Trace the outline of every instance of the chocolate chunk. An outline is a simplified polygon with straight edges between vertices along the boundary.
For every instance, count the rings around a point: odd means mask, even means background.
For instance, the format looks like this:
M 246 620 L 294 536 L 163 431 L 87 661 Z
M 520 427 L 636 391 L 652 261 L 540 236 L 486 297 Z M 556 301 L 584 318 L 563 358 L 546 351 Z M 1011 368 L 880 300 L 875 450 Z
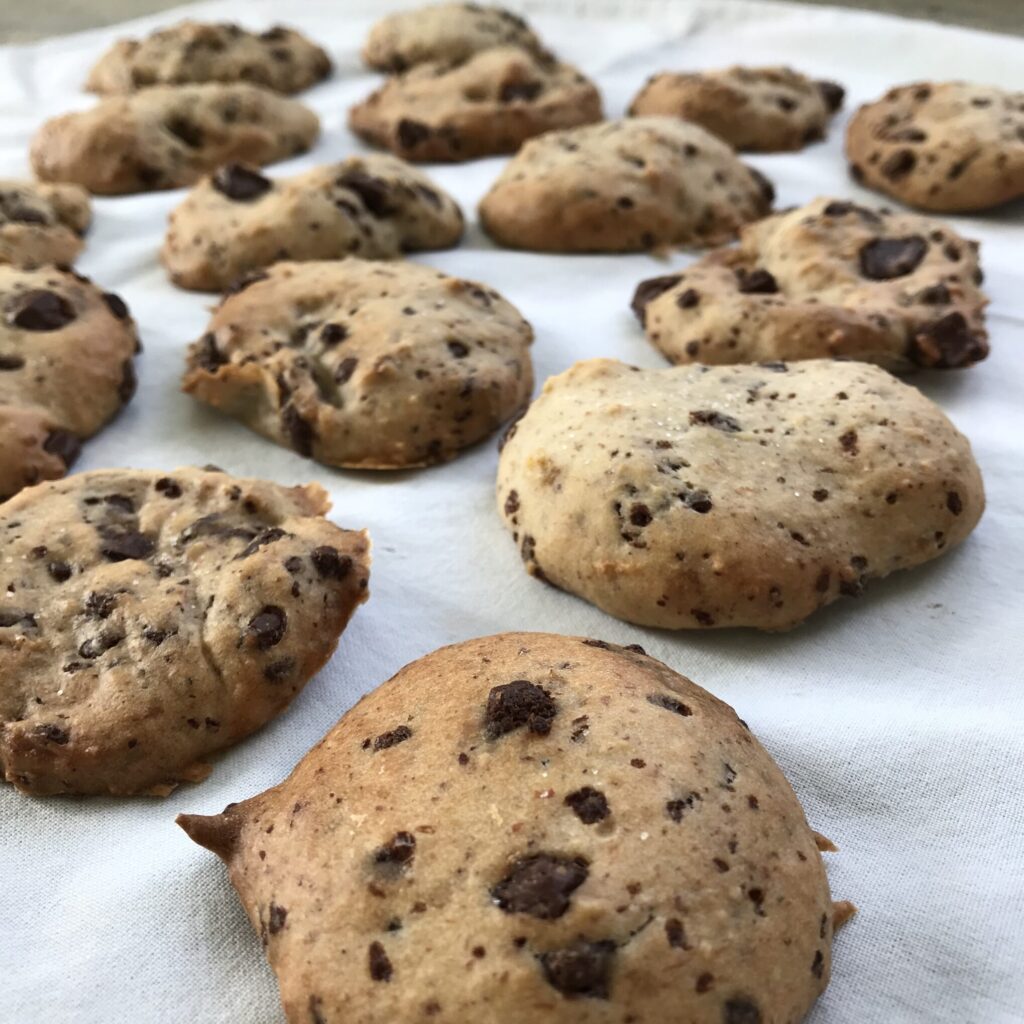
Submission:
M 403 725 L 377 736 L 373 742 L 372 747 L 374 751 L 386 749 L 408 740 L 413 734 L 411 729 Z
M 963 506 L 961 496 L 955 491 L 947 492 L 946 505 L 949 511 L 954 515 L 960 515 Z
M 675 286 L 680 280 L 683 275 L 675 274 L 648 279 L 641 282 L 636 288 L 631 303 L 631 308 L 641 325 L 646 326 L 646 308 L 649 303 L 662 294 Z
M 606 818 L 610 812 L 608 802 L 603 793 L 588 786 L 584 786 L 580 789 L 569 793 L 564 800 L 565 805 L 570 807 L 580 820 L 585 824 L 593 824 Z
M 169 635 L 166 630 L 159 629 L 152 627 L 146 627 L 142 632 L 142 636 L 147 642 L 151 643 L 155 646 L 160 646 Z
M 67 562 L 61 561 L 53 561 L 47 564 L 47 569 L 51 577 L 58 583 L 62 583 L 68 580 L 72 574 L 72 568 Z
M 839 443 L 844 452 L 854 455 L 859 453 L 858 436 L 855 430 L 848 430 L 839 437 Z
M 501 85 L 499 91 L 499 98 L 501 102 L 508 103 L 519 100 L 526 101 L 532 101 L 540 94 L 544 85 L 538 81 L 527 81 L 525 82 L 506 82 Z
M 25 359 L 21 355 L 13 354 L 0 354 L 0 371 L 14 371 L 23 368 L 25 364 Z
M 892 153 L 881 165 L 881 173 L 890 180 L 898 179 L 904 177 L 912 171 L 916 165 L 917 159 L 913 151 L 906 149 L 899 149 Z
M 670 711 L 683 717 L 688 717 L 692 715 L 692 711 L 689 706 L 680 701 L 674 697 L 664 694 L 658 693 L 654 693 L 647 696 L 647 701 L 654 706 Z
M 89 616 L 100 619 L 108 618 L 117 605 L 117 597 L 114 593 L 91 591 L 86 595 L 85 610 Z
M 336 323 L 327 323 L 322 328 L 320 334 L 320 340 L 326 347 L 331 347 L 340 343 L 348 338 L 349 334 L 348 328 L 344 325 Z
M 123 300 L 115 293 L 108 292 L 101 295 L 111 313 L 118 319 L 125 320 L 130 317 L 129 309 Z
M 700 300 L 700 296 L 698 292 L 691 288 L 687 288 L 677 297 L 676 302 L 677 306 L 682 309 L 689 309 L 698 305 Z
M 588 877 L 588 863 L 583 857 L 567 858 L 552 854 L 540 853 L 521 858 L 514 863 L 506 875 L 491 891 L 492 901 L 506 913 L 523 913 L 544 920 L 556 919 L 566 912 L 570 904 L 570 896 Z
M 108 650 L 118 645 L 124 638 L 124 634 L 115 630 L 104 630 L 102 633 L 83 642 L 78 649 L 79 657 L 90 660 L 97 658 Z
M 824 960 L 822 950 L 817 950 L 811 965 L 811 973 L 817 978 L 822 979 L 824 967 Z
M 765 269 L 758 269 L 748 272 L 744 268 L 736 271 L 738 291 L 745 294 L 776 294 L 779 290 L 777 283 L 773 275 Z
M 348 556 L 342 556 L 335 548 L 328 546 L 321 546 L 314 549 L 311 554 L 311 560 L 320 578 L 328 578 L 340 581 L 346 577 L 352 568 L 352 559 Z
M 420 122 L 407 118 L 402 118 L 397 125 L 396 136 L 400 146 L 405 149 L 412 149 L 430 137 L 431 131 L 428 126 Z
M 388 182 L 354 168 L 338 178 L 336 184 L 356 193 L 367 210 L 376 217 L 384 217 L 395 213 L 397 208 L 392 202 L 393 196 L 392 189 Z
M 879 238 L 866 243 L 860 250 L 859 259 L 861 274 L 872 280 L 889 280 L 909 274 L 917 268 L 927 253 L 928 244 L 924 238 L 918 235 L 899 238 Z
M 637 503 L 632 506 L 629 515 L 629 520 L 632 525 L 643 528 L 652 522 L 653 517 L 648 507 L 641 503 Z
M 169 119 L 164 125 L 167 131 L 190 149 L 198 149 L 204 144 L 204 134 L 201 127 L 194 122 L 185 117 L 177 116 Z
M 584 645 L 604 650 L 611 650 L 611 645 L 603 640 L 588 638 L 581 641 Z
M 748 998 L 742 997 L 735 997 L 723 1003 L 722 1014 L 722 1024 L 761 1024 L 762 1016 L 757 1004 Z
M 225 291 L 225 296 L 238 294 L 254 284 L 268 279 L 268 274 L 262 271 L 258 271 L 243 276 L 231 284 Z
M 258 649 L 265 650 L 278 644 L 282 639 L 287 627 L 287 616 L 284 610 L 274 605 L 266 605 L 249 621 L 246 631 Z
M 988 346 L 983 336 L 979 337 L 971 329 L 962 313 L 953 311 L 921 328 L 912 340 L 909 353 L 911 360 L 916 364 L 923 367 L 954 368 L 968 366 L 985 358 L 988 353 Z
M 556 703 L 542 687 L 525 680 L 516 680 L 509 683 L 493 687 L 489 694 L 484 716 L 484 730 L 487 738 L 493 740 L 524 725 L 532 734 L 547 735 L 557 711 Z
M 65 745 L 69 742 L 70 736 L 70 731 L 50 723 L 36 725 L 33 731 L 34 735 L 48 742 L 54 743 L 58 745 Z
M 46 332 L 60 329 L 76 319 L 77 313 L 69 301 L 62 296 L 52 291 L 36 289 L 24 293 L 14 298 L 7 308 L 7 320 L 12 326 L 25 330 Z
M 685 797 L 668 801 L 665 806 L 666 812 L 673 822 L 679 823 L 688 810 L 692 810 L 696 802 L 701 799 L 698 793 L 692 792 Z
M 0 628 L 4 628 L 19 625 L 29 628 L 37 628 L 37 623 L 34 614 L 16 609 L 0 609 Z
M 769 205 L 774 202 L 775 196 L 775 189 L 772 183 L 766 176 L 753 166 L 747 166 L 747 169 L 759 188 L 766 203 Z
M 205 333 L 196 344 L 194 359 L 199 368 L 211 373 L 215 372 L 220 367 L 230 362 L 229 358 L 220 351 L 216 343 L 215 336 L 211 333 Z
M 839 110 L 843 103 L 845 96 L 845 89 L 837 83 L 827 80 L 819 80 L 814 83 L 821 94 L 827 108 L 830 113 L 834 113 Z
M 345 357 L 339 364 L 335 372 L 335 381 L 339 384 L 343 384 L 349 381 L 353 375 L 358 365 L 358 359 L 354 357 Z
M 713 504 L 711 499 L 707 492 L 701 489 L 685 490 L 678 495 L 684 506 L 700 514 L 705 514 L 711 511 Z
M 121 403 L 125 404 L 132 398 L 135 393 L 137 385 L 137 380 L 134 365 L 131 359 L 127 359 L 122 363 L 121 374 L 121 379 L 118 386 L 118 393 Z
M 182 490 L 180 486 L 174 479 L 167 477 L 162 477 L 155 482 L 154 487 L 157 492 L 163 494 L 165 498 L 172 499 L 178 499 L 182 494 Z
M 373 856 L 374 863 L 379 866 L 388 867 L 399 870 L 407 865 L 414 859 L 416 846 L 415 836 L 406 831 L 399 831 L 385 844 L 376 850 Z
M 672 918 L 665 921 L 665 933 L 670 947 L 675 948 L 688 949 L 684 926 L 678 919 Z
M 544 953 L 538 956 L 546 981 L 565 996 L 571 998 L 581 997 L 586 998 L 609 999 L 611 979 L 617 945 L 608 939 L 595 942 L 582 940 L 569 947 Z
M 724 432 L 738 432 L 742 430 L 740 423 L 732 416 L 713 410 L 694 410 L 689 413 L 689 421 L 691 425 L 709 426 Z
M 58 457 L 67 468 L 75 461 L 81 451 L 81 442 L 74 434 L 69 431 L 61 429 L 57 429 L 50 432 L 43 444 L 44 450 Z
M 311 456 L 315 434 L 313 426 L 301 415 L 293 404 L 287 404 L 281 412 L 282 427 L 288 437 L 292 448 L 298 453 L 305 456 Z
M 271 527 L 264 530 L 260 533 L 236 556 L 236 560 L 244 559 L 256 553 L 259 549 L 272 543 L 288 535 L 283 529 L 276 527 Z
M 155 540 L 134 529 L 106 526 L 100 528 L 101 543 L 100 551 L 109 561 L 116 562 L 133 559 L 142 560 L 150 556 L 155 549 Z
M 276 934 L 282 930 L 285 926 L 287 916 L 287 912 L 286 908 L 280 906 L 272 902 L 269 907 L 267 931 L 272 935 Z
M 291 674 L 295 667 L 295 659 L 289 657 L 285 657 L 273 661 L 267 664 L 263 670 L 263 678 L 269 682 L 276 683 L 286 678 Z
M 371 980 L 379 982 L 389 982 L 393 973 L 392 965 L 381 943 L 375 940 L 369 946 L 368 954 L 369 970 Z
M 453 357 L 459 359 L 465 358 L 469 352 L 469 347 L 461 341 L 455 340 L 450 340 L 447 344 L 449 350 Z
M 923 288 L 914 298 L 916 302 L 928 305 L 940 305 L 949 303 L 951 300 L 951 294 L 946 284 L 940 283 Z

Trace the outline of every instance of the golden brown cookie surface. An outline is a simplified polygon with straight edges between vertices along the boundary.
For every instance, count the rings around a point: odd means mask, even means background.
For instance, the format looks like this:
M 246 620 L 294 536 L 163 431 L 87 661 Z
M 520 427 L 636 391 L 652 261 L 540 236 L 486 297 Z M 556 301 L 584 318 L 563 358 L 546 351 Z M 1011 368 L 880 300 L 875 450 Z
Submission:
M 82 237 L 90 224 L 91 216 L 89 195 L 76 185 L 52 185 L 30 181 L 3 179 L 0 183 L 0 263 L 10 263 L 22 266 L 39 266 L 45 264 L 73 264 L 83 245 Z

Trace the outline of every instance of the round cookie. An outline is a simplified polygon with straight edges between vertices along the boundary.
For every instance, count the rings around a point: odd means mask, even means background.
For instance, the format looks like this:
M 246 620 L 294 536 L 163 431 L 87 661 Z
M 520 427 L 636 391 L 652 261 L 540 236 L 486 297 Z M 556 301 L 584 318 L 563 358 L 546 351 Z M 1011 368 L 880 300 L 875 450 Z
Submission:
M 500 458 L 497 490 L 498 508 L 531 574 L 590 601 L 611 615 L 643 625 L 677 629 L 748 626 L 769 630 L 787 630 L 839 596 L 857 596 L 869 580 L 928 561 L 961 543 L 976 525 L 985 506 L 982 480 L 968 443 L 933 402 L 874 365 L 823 360 L 728 367 L 695 366 L 643 371 L 605 358 L 581 362 L 546 383 L 543 392 L 509 434 Z
M 320 167 L 286 179 L 271 180 L 250 167 L 231 163 L 200 183 L 171 214 L 161 257 L 174 283 L 182 287 L 210 291 L 223 290 L 242 276 L 283 259 L 296 261 L 337 258 L 352 254 L 371 259 L 394 259 L 409 251 L 447 248 L 457 244 L 463 232 L 463 214 L 454 200 L 422 173 L 392 156 L 371 154 Z
M 484 51 L 453 68 L 438 64 L 421 64 L 404 74 L 392 77 L 366 99 L 350 109 L 349 127 L 365 140 L 413 161 L 462 161 L 489 155 L 515 152 L 524 141 L 547 131 L 600 121 L 602 116 L 600 96 L 594 84 L 572 67 L 512 46 Z
M 651 76 L 628 108 L 631 115 L 660 115 L 675 116 L 700 125 L 737 150 L 768 152 L 799 150 L 808 144 L 823 138 L 830 118 L 842 105 L 845 90 L 834 82 L 815 81 L 787 67 L 748 67 L 734 66 L 724 70 L 689 73 L 662 73 Z
M 92 220 L 88 193 L 75 185 L 50 185 L 29 181 L 0 179 L 0 263 L 10 263 L 30 267 L 53 263 L 71 265 L 83 247 L 82 237 Z
M 227 162 L 270 163 L 308 150 L 319 134 L 319 119 L 303 104 L 255 86 L 218 84 L 150 87 L 135 94 L 104 99 L 91 109 L 67 114 L 48 120 L 35 135 L 31 149 L 31 163 L 40 180 L 78 183 L 94 194 L 109 195 L 175 188 L 190 185 Z
M 497 6 L 486 6 L 473 3 L 443 3 L 387 15 L 372 27 L 362 51 L 363 60 L 370 67 L 386 72 L 403 72 L 418 64 L 432 62 L 449 65 L 460 63 L 485 50 L 497 47 L 514 46 L 540 55 L 544 52 L 540 42 L 521 17 Z
M 121 38 L 107 50 L 90 72 L 85 87 L 88 91 L 103 94 L 122 94 L 157 85 L 181 85 L 214 82 L 231 83 L 244 82 L 287 94 L 299 92 L 327 77 L 331 70 L 331 62 L 325 51 L 295 30 L 278 25 L 257 34 L 230 23 L 214 24 L 185 20 L 171 27 L 158 30 L 141 40 Z
M 810 830 L 796 796 L 778 767 L 731 708 L 638 648 L 551 634 L 507 633 L 445 647 L 405 667 L 347 713 L 281 785 L 210 816 L 180 815 L 177 821 L 194 840 L 220 856 L 275 970 L 288 1024 L 388 1024 L 399 1021 L 601 1024 L 625 1021 L 750 1024 L 801 1020 L 830 979 L 833 931 L 851 909 L 832 902 L 820 852 L 833 846 Z
M 318 484 L 289 488 L 257 480 L 237 479 L 212 470 L 101 470 L 28 489 L 0 508 L 0 539 L 6 556 L 0 568 L 0 767 L 5 778 L 25 794 L 166 794 L 180 781 L 200 781 L 210 771 L 202 758 L 233 744 L 279 714 L 329 657 L 353 610 L 367 597 L 368 539 L 365 533 L 341 530 L 323 518 L 330 502 Z
M 442 462 L 492 432 L 528 400 L 533 383 L 529 348 L 534 332 L 516 309 L 492 289 L 415 264 L 367 262 L 352 258 L 338 262 L 279 263 L 239 285 L 218 307 L 204 335 L 190 347 L 183 389 L 200 400 L 233 415 L 263 436 L 328 465 L 367 469 L 405 468 Z
M 870 210 L 848 201 L 820 198 L 807 205 L 743 227 L 740 246 L 715 251 L 678 273 L 640 282 L 632 306 L 651 340 L 672 362 L 718 364 L 833 357 L 873 362 L 895 373 L 920 368 L 957 368 L 971 365 L 989 354 L 983 312 L 987 300 L 978 286 L 982 278 L 975 242 L 969 242 L 941 223 L 918 215 Z
M 964 82 L 919 82 L 893 88 L 879 100 L 860 107 L 847 127 L 846 150 L 852 176 L 857 182 L 923 210 L 950 212 L 967 212 L 984 210 L 1024 196 L 1024 91 L 1013 92 Z
M 61 477 L 78 455 L 81 441 L 95 434 L 133 396 L 137 382 L 132 359 L 139 346 L 136 328 L 125 303 L 115 294 L 103 292 L 84 277 L 70 270 L 49 266 L 32 269 L 0 264 L 0 501 L 41 480 Z
M 528 250 L 562 252 L 623 252 L 649 250 L 668 245 L 712 246 L 733 239 L 740 225 L 769 213 L 774 194 L 771 184 L 754 169 L 740 162 L 730 147 L 696 125 L 665 117 L 627 119 L 547 134 L 523 146 L 481 201 L 479 211 L 483 227 L 498 244 Z

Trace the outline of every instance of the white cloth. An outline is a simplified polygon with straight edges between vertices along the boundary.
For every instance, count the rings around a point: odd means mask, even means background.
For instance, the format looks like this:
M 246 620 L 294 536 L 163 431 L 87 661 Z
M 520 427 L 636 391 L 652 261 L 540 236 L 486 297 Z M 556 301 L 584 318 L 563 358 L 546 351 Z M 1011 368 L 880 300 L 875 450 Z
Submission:
M 637 643 L 734 705 L 782 766 L 802 800 L 810 822 L 841 847 L 827 858 L 834 897 L 854 900 L 861 912 L 836 940 L 833 983 L 810 1018 L 816 1024 L 996 1024 L 1024 1020 L 1024 845 L 1021 796 L 1024 533 L 1024 272 L 1020 260 L 1024 204 L 981 218 L 949 218 L 959 232 L 982 240 L 993 354 L 975 369 L 913 378 L 969 436 L 985 476 L 990 506 L 974 536 L 941 561 L 872 586 L 860 601 L 841 601 L 788 635 L 740 631 L 673 634 L 630 627 L 527 577 L 494 509 L 494 440 L 437 469 L 391 474 L 335 472 L 275 446 L 179 392 L 184 345 L 202 333 L 211 299 L 171 288 L 156 258 L 167 212 L 183 196 L 178 192 L 99 200 L 80 269 L 128 300 L 144 339 L 138 395 L 117 421 L 86 446 L 77 470 L 106 466 L 168 467 L 214 461 L 230 471 L 294 484 L 316 478 L 330 490 L 338 523 L 370 529 L 375 546 L 370 602 L 357 613 L 334 658 L 281 719 L 218 759 L 210 779 L 160 800 L 28 799 L 0 785 L 0 1022 L 281 1024 L 275 982 L 218 861 L 192 843 L 172 823 L 177 811 L 212 812 L 277 782 L 354 701 L 405 663 L 451 641 L 511 629 L 553 630 Z M 647 75 L 658 70 L 785 62 L 848 87 L 846 112 L 900 81 L 960 77 L 1020 88 L 1024 41 L 856 12 L 755 3 L 556 0 L 529 10 L 546 41 L 600 82 L 609 116 L 619 115 Z M 693 257 L 558 257 L 495 250 L 473 221 L 473 209 L 505 161 L 491 159 L 430 170 L 462 203 L 472 222 L 460 249 L 421 256 L 422 262 L 496 286 L 535 325 L 538 381 L 587 356 L 606 355 L 649 367 L 663 365 L 627 309 L 634 284 Z M 312 153 L 272 169 L 284 175 L 361 149 L 345 127 L 346 109 L 378 82 L 359 66 L 358 47 L 383 3 L 252 0 L 189 7 L 191 16 L 241 19 L 254 28 L 284 19 L 326 43 L 338 66 L 334 78 L 303 96 L 323 117 L 324 134 Z M 43 118 L 92 103 L 79 89 L 91 63 L 115 37 L 172 22 L 184 9 L 132 24 L 0 51 L 0 175 L 26 174 L 29 137 Z M 841 151 L 845 112 L 823 143 L 796 154 L 751 158 L 777 185 L 779 207 L 827 194 L 881 202 L 849 181 Z

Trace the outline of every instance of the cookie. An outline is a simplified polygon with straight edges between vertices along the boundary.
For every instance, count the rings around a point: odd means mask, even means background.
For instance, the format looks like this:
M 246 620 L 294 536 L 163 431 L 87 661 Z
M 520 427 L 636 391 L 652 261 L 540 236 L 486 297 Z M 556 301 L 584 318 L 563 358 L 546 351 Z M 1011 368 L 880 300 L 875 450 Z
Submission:
M 775 194 L 769 182 L 754 169 L 738 161 L 731 148 L 696 125 L 664 117 L 628 119 L 547 134 L 523 146 L 479 204 L 482 227 L 501 245 L 530 250 L 561 252 L 623 252 L 649 250 L 668 245 L 708 246 L 733 239 L 742 224 L 767 214 Z
M 724 70 L 689 73 L 663 73 L 652 76 L 633 100 L 629 110 L 632 115 L 662 115 L 678 117 L 700 125 L 737 150 L 769 152 L 798 150 L 824 137 L 828 121 L 841 107 L 845 93 L 842 87 L 831 81 L 815 81 L 787 67 L 747 67 L 735 66 Z
M 47 121 L 35 135 L 30 155 L 36 175 L 44 181 L 76 182 L 95 194 L 110 195 L 174 188 L 189 185 L 227 162 L 240 161 L 263 165 L 309 150 L 319 133 L 318 116 L 300 103 L 251 85 L 206 84 L 182 86 L 156 86 L 128 96 L 103 99 L 90 110 L 67 114 Z
M 371 259 L 391 259 L 409 251 L 447 248 L 457 244 L 463 232 L 463 216 L 456 202 L 419 171 L 389 155 L 374 155 L 352 158 L 274 182 L 246 165 L 229 164 L 201 182 L 171 214 L 161 257 L 175 285 L 200 290 L 222 290 L 244 275 L 280 260 L 309 260 L 338 258 L 352 254 Z
M 460 449 L 487 436 L 526 402 L 532 389 L 531 326 L 493 289 L 415 264 L 368 262 L 352 258 L 338 262 L 279 263 L 235 287 L 217 309 L 204 335 L 189 348 L 183 390 L 238 419 L 267 438 L 328 465 L 367 469 L 388 469 L 428 465 L 452 458 Z
M 845 146 L 852 176 L 857 182 L 923 210 L 950 212 L 967 212 L 984 210 L 1024 196 L 1024 93 L 961 82 L 919 82 L 891 89 L 882 99 L 859 108 L 848 125 Z
M 521 17 L 496 6 L 485 6 L 474 3 L 444 3 L 388 15 L 373 26 L 362 51 L 363 60 L 370 67 L 389 73 L 402 72 L 420 63 L 433 62 L 449 65 L 460 63 L 483 51 L 497 47 L 514 46 L 540 55 L 544 52 L 540 42 Z
M 512 46 L 484 51 L 453 68 L 434 63 L 418 65 L 407 73 L 393 77 L 350 111 L 349 126 L 360 138 L 413 161 L 462 161 L 489 155 L 515 152 L 524 141 L 549 130 L 592 123 L 602 118 L 600 95 L 593 84 L 572 67 Z
M 810 830 L 796 796 L 778 767 L 731 708 L 635 646 L 621 648 L 599 640 L 534 633 L 507 633 L 448 646 L 407 666 L 350 710 L 282 784 L 212 816 L 180 815 L 178 821 L 192 839 L 220 856 L 275 970 L 288 1024 L 413 1021 L 572 1024 L 631 1021 L 748 1024 L 801 1020 L 830 979 L 833 930 L 849 906 L 832 903 L 820 851 L 834 847 Z
M 79 454 L 81 441 L 95 434 L 132 397 L 137 382 L 132 358 L 139 346 L 136 328 L 125 303 L 115 294 L 103 292 L 84 277 L 70 270 L 49 266 L 33 269 L 0 264 L 0 502 L 37 481 L 61 477 Z
M 72 264 L 83 247 L 82 238 L 91 221 L 90 197 L 83 189 L 73 185 L 50 185 L 28 181 L 0 179 L 0 262 L 32 267 L 50 263 Z
M 120 469 L 95 471 L 28 489 L 0 508 L 0 537 L 6 556 L 0 568 L 0 763 L 5 778 L 25 794 L 167 794 L 179 781 L 200 781 L 210 771 L 203 759 L 243 738 L 279 714 L 330 656 L 352 612 L 367 597 L 368 539 L 365 533 L 342 530 L 323 518 L 330 504 L 320 485 L 286 488 L 264 481 L 233 478 L 220 471 L 181 469 L 171 472 Z
M 257 34 L 230 23 L 214 24 L 185 20 L 171 27 L 158 30 L 141 40 L 121 38 L 107 50 L 90 72 L 85 86 L 88 91 L 103 94 L 122 94 L 157 85 L 183 85 L 215 82 L 228 83 L 246 82 L 286 94 L 299 92 L 326 78 L 331 73 L 331 61 L 323 49 L 295 30 L 278 25 Z
M 746 626 L 769 630 L 786 630 L 841 596 L 857 596 L 870 580 L 931 560 L 965 540 L 985 508 L 983 484 L 968 443 L 932 401 L 879 368 L 863 363 L 819 360 L 726 367 L 693 366 L 644 371 L 611 360 L 585 360 L 551 380 L 508 437 L 499 461 L 497 505 L 530 574 L 586 599 L 617 618 L 644 625 L 676 629 Z
M 822 199 L 742 228 L 740 246 L 717 250 L 678 273 L 644 281 L 637 287 L 632 306 L 651 340 L 672 362 L 715 364 L 838 357 L 876 363 L 895 373 L 920 368 L 957 368 L 971 365 L 988 356 L 983 310 L 988 301 L 978 286 L 982 279 L 976 242 L 968 241 L 943 224 L 919 215 L 867 209 L 846 200 Z

